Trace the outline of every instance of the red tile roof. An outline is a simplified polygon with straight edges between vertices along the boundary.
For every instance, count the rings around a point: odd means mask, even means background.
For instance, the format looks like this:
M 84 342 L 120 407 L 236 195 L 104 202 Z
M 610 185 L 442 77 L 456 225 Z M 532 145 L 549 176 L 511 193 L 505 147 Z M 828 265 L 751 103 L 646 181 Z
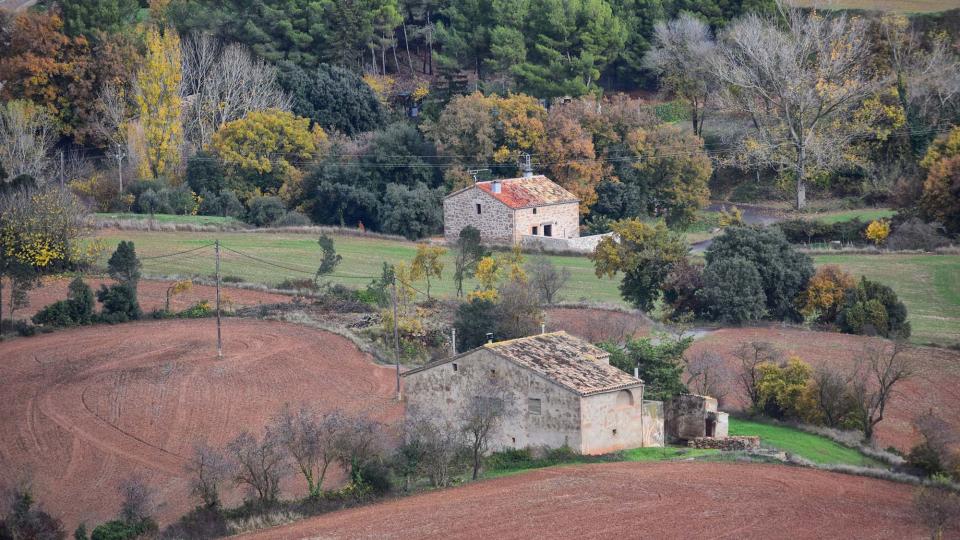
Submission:
M 486 192 L 511 208 L 516 209 L 562 203 L 580 202 L 576 196 L 543 175 L 506 179 L 479 182 L 475 184 L 477 188 Z M 500 193 L 494 193 L 493 186 L 495 182 L 500 182 L 501 188 Z

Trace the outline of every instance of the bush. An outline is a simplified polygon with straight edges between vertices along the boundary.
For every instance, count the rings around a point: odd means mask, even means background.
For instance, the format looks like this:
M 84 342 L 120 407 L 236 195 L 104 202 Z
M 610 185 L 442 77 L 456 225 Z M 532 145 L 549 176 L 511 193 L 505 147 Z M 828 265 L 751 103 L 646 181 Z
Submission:
M 844 304 L 847 290 L 856 286 L 856 282 L 852 276 L 835 265 L 828 265 L 818 269 L 815 275 L 810 281 L 806 290 L 796 299 L 801 312 L 806 317 L 817 316 L 817 321 L 823 323 L 834 323 L 840 310 Z
M 122 284 L 115 284 L 108 287 L 103 284 L 97 294 L 97 300 L 103 305 L 100 318 L 103 322 L 112 323 L 126 322 L 130 320 L 137 320 L 141 318 L 142 312 L 137 301 L 136 290 L 132 285 Z
M 133 523 L 130 523 L 120 520 L 111 521 L 97 526 L 91 533 L 90 540 L 124 540 L 137 538 L 146 536 L 157 531 L 157 525 L 151 518 L 146 518 Z
M 203 540 L 228 536 L 230 532 L 224 515 L 217 509 L 205 507 L 197 507 L 183 517 L 176 523 L 166 528 L 163 533 L 162 538 L 173 538 L 187 540 Z
M 762 318 L 766 313 L 764 292 L 760 275 L 755 266 L 745 259 L 737 257 L 709 264 L 703 274 L 703 288 L 696 293 L 696 297 L 702 302 L 704 313 L 712 319 L 736 324 Z
M 14 327 L 18 334 L 23 337 L 30 337 L 35 335 L 37 331 L 37 327 L 30 324 L 26 321 L 18 320 L 14 323 Z
M 870 335 L 878 335 L 890 338 L 909 338 L 911 331 L 910 324 L 907 320 L 907 309 L 890 287 L 866 279 L 862 276 L 860 283 L 854 288 L 848 290 L 845 296 L 844 306 L 837 318 L 837 322 L 842 331 L 853 334 Z
M 792 357 L 785 363 L 780 365 L 769 363 L 762 364 L 758 367 L 759 375 L 757 382 L 757 393 L 760 397 L 760 406 L 764 414 L 773 418 L 781 420 L 802 420 L 808 418 L 816 409 L 816 404 L 809 391 L 813 371 L 810 366 L 797 357 Z
M 940 234 L 935 226 L 924 222 L 918 218 L 912 218 L 898 225 L 887 239 L 887 248 L 894 250 L 916 250 L 933 251 L 949 244 L 949 240 Z
M 247 222 L 259 227 L 266 226 L 275 222 L 281 218 L 286 214 L 286 210 L 282 200 L 274 196 L 261 196 L 251 198 L 248 202 L 248 211 L 245 219 Z
M 869 224 L 856 219 L 829 224 L 814 220 L 794 219 L 777 223 L 776 227 L 780 229 L 789 242 L 794 244 L 805 243 L 822 243 L 834 241 L 851 242 L 859 242 L 864 241 Z
M 702 265 L 692 263 L 685 259 L 672 264 L 662 286 L 664 301 L 672 310 L 669 318 L 676 319 L 688 313 L 697 316 L 702 315 L 705 308 L 703 300 L 696 292 L 704 287 L 703 274 L 704 269 Z
M 208 301 L 202 300 L 190 307 L 178 313 L 177 316 L 181 318 L 201 318 L 210 316 L 213 310 Z
M 167 188 L 158 193 L 159 198 L 168 200 L 170 212 L 177 215 L 192 215 L 196 213 L 198 209 L 198 203 L 195 194 L 186 185 L 182 185 L 176 188 Z
M 34 315 L 32 319 L 35 324 L 56 327 L 62 327 L 91 324 L 94 313 L 94 296 L 92 290 L 78 276 L 69 285 L 68 299 L 50 304 Z
M 205 191 L 216 195 L 222 191 L 225 185 L 224 172 L 219 160 L 215 155 L 204 150 L 200 150 L 195 155 L 188 159 L 186 169 L 185 179 L 187 184 L 191 190 L 197 193 L 201 193 Z
M 270 224 L 273 227 L 295 227 L 312 225 L 311 220 L 305 215 L 299 212 L 291 211 L 284 214 L 284 215 Z
M 143 213 L 149 214 L 162 213 L 169 213 L 169 204 L 166 199 L 161 199 L 157 192 L 152 189 L 147 189 L 136 198 L 136 209 Z
M 800 321 L 802 317 L 796 307 L 794 301 L 798 294 L 805 289 L 814 272 L 813 263 L 809 256 L 798 252 L 790 245 L 781 230 L 775 228 L 727 227 L 723 234 L 714 240 L 706 254 L 708 273 L 711 266 L 723 260 L 740 258 L 752 265 L 760 277 L 767 312 L 773 319 Z M 724 267 L 725 282 L 737 282 L 738 278 L 730 274 L 732 266 Z M 721 273 L 716 271 L 712 273 L 715 285 Z M 716 289 L 714 293 L 730 296 L 730 291 L 724 294 Z M 738 268 L 746 268 L 742 263 L 735 263 Z M 742 280 L 752 281 L 752 276 Z M 741 313 L 747 316 L 749 310 Z

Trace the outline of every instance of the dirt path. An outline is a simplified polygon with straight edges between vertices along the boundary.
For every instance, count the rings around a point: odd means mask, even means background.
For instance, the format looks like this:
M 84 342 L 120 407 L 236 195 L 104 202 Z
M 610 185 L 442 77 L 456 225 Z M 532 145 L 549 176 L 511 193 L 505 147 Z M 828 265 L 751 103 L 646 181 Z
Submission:
M 896 389 L 884 419 L 878 426 L 877 441 L 880 447 L 894 446 L 903 451 L 908 451 L 919 439 L 912 426 L 916 416 L 932 410 L 960 431 L 960 358 L 960 351 L 923 347 L 910 347 L 904 352 L 911 360 L 916 370 L 915 375 Z M 687 354 L 694 354 L 707 351 L 722 354 L 734 376 L 739 368 L 733 352 L 742 344 L 754 341 L 771 343 L 784 353 L 784 358 L 794 354 L 813 366 L 827 365 L 842 369 L 850 368 L 873 338 L 862 336 L 779 327 L 760 328 L 722 328 L 707 334 L 692 345 Z M 724 407 L 738 408 L 744 405 L 744 395 L 734 382 L 730 382 L 730 399 L 725 400 Z
M 244 536 L 251 539 L 272 540 L 307 538 L 557 538 L 713 538 L 746 539 L 866 538 L 879 539 L 925 538 L 924 531 L 911 514 L 911 487 L 884 481 L 785 466 L 728 463 L 676 462 L 644 464 L 620 463 L 551 468 L 329 514 L 286 526 Z
M 157 518 L 167 524 L 193 507 L 184 467 L 194 444 L 203 441 L 220 447 L 244 429 L 259 433 L 272 416 L 287 402 L 295 406 L 305 403 L 327 410 L 338 408 L 363 413 L 392 424 L 403 412 L 394 400 L 394 371 L 376 365 L 345 338 L 301 326 L 263 321 L 228 319 L 224 325 L 225 357 L 216 358 L 214 321 L 207 319 L 135 323 L 70 330 L 0 343 L 0 403 L 4 403 L 0 424 L 0 481 L 13 482 L 30 477 L 38 500 L 71 530 L 82 520 L 92 525 L 114 517 L 120 504 L 115 490 L 121 480 L 136 472 L 157 489 Z M 283 487 L 289 496 L 304 491 L 293 477 Z M 238 503 L 240 493 L 229 493 L 227 502 Z

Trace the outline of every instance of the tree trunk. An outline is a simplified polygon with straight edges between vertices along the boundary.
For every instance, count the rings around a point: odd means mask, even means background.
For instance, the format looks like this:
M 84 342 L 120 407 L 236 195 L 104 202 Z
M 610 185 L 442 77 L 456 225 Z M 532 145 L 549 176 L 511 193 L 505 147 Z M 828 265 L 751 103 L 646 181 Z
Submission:
M 3 341 L 2 323 L 3 319 L 2 298 L 3 300 L 3 278 L 0 274 L 0 341 Z
M 410 72 L 412 76 L 414 72 L 414 69 L 410 52 L 408 37 L 406 29 L 406 25 L 404 22 L 403 27 L 403 33 L 404 39 L 407 58 Z
M 803 210 L 806 205 L 806 190 L 805 167 L 805 147 L 801 146 L 798 153 L 796 172 L 797 176 L 796 180 L 797 184 L 796 203 L 797 210 Z

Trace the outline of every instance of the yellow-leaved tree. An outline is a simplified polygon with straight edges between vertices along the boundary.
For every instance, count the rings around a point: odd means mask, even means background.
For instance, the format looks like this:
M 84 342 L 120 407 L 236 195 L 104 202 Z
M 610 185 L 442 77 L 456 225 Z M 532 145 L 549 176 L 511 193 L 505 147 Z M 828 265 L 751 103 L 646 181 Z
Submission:
M 872 221 L 868 226 L 865 233 L 867 238 L 872 241 L 878 246 L 884 242 L 890 233 L 890 225 L 889 221 L 881 219 Z
M 441 258 L 447 253 L 447 249 L 439 246 L 431 246 L 427 244 L 419 244 L 416 255 L 412 262 L 410 267 L 411 273 L 411 277 L 416 280 L 424 279 L 426 282 L 426 292 L 428 301 L 431 300 L 430 289 L 431 291 L 431 278 L 434 277 L 441 280 L 444 264 Z
M 150 29 L 146 36 L 146 52 L 143 65 L 136 75 L 136 100 L 142 132 L 143 155 L 140 160 L 138 171 L 142 178 L 161 178 L 171 175 L 179 164 L 181 147 L 183 140 L 183 127 L 181 119 L 182 102 L 180 96 L 180 86 L 182 77 L 180 43 L 178 35 L 171 28 L 164 31 Z

